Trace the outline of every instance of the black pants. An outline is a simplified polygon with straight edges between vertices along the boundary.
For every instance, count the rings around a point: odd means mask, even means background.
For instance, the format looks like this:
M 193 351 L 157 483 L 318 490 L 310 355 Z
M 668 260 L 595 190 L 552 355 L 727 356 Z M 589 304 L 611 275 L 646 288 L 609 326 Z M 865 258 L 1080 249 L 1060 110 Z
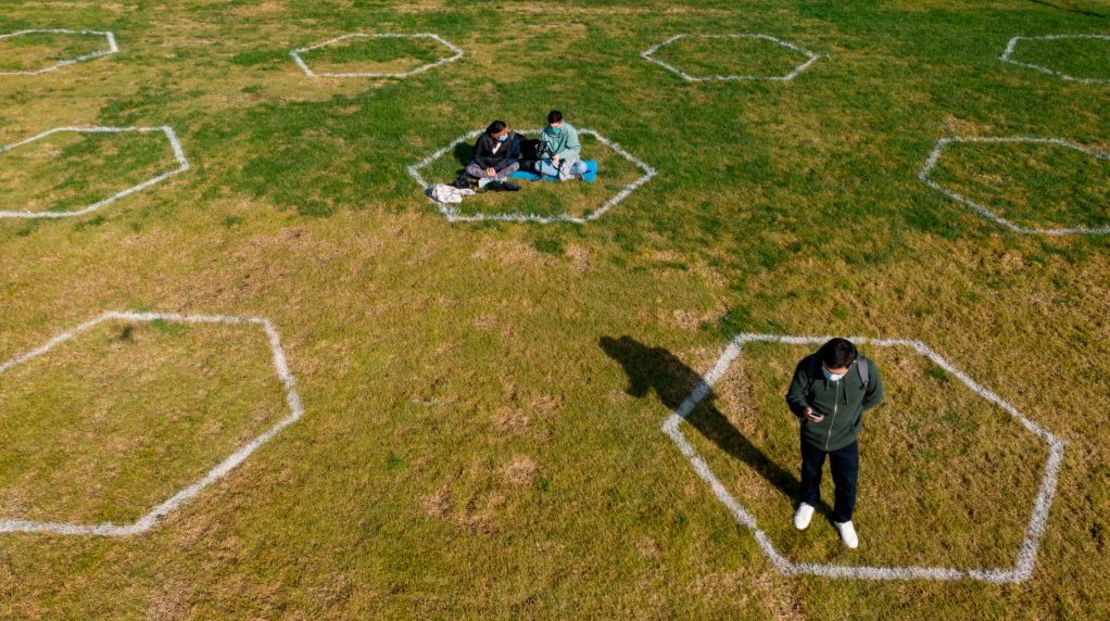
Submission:
M 830 462 L 830 468 L 835 486 L 835 503 L 832 518 L 835 522 L 846 522 L 851 520 L 855 508 L 859 464 L 858 441 L 834 451 L 824 451 L 801 438 L 801 454 L 802 458 L 801 475 L 800 501 L 814 507 L 819 506 L 820 496 L 820 483 L 824 463 L 827 455 Z

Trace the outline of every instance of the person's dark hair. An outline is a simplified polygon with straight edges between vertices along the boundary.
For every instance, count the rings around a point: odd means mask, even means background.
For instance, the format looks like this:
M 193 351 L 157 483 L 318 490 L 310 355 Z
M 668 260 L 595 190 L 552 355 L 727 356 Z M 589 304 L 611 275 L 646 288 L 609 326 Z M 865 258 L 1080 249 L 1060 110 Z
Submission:
M 507 123 L 503 121 L 499 120 L 495 120 L 486 128 L 486 133 L 492 136 L 499 133 L 507 127 Z
M 827 368 L 832 369 L 846 368 L 852 364 L 856 359 L 858 355 L 856 347 L 848 340 L 841 338 L 833 338 L 821 346 L 818 352 L 820 358 Z
M 563 120 L 563 116 L 560 110 L 551 110 L 547 116 L 547 120 L 549 124 L 560 122 Z

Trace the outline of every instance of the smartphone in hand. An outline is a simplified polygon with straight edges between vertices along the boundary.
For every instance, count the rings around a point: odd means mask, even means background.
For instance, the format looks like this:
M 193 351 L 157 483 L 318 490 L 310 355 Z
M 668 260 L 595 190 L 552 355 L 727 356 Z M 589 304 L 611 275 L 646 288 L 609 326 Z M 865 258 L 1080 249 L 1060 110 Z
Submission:
M 804 419 L 814 423 L 820 423 L 824 419 L 824 415 L 819 415 L 811 408 L 807 407 L 804 413 Z

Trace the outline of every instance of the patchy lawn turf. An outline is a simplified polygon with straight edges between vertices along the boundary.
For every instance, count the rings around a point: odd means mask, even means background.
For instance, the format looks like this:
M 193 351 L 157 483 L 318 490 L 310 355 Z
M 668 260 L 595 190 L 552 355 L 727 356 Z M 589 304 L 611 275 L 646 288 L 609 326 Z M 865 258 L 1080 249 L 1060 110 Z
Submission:
M 1105 1 L 755 1 L 510 3 L 175 0 L 167 2 L 71 3 L 8 2 L 0 13 L 0 32 L 54 27 L 115 31 L 120 53 L 37 76 L 0 76 L 0 145 L 61 126 L 173 126 L 193 168 L 86 216 L 50 221 L 0 219 L 0 361 L 27 351 L 106 309 L 268 316 L 278 328 L 307 413 L 236 469 L 143 535 L 125 538 L 0 534 L 0 619 L 688 618 L 693 619 L 1093 619 L 1110 617 L 1106 547 L 1109 495 L 1110 239 L 1016 235 L 919 182 L 917 172 L 941 136 L 1055 136 L 1105 151 L 1110 147 L 1105 85 L 1072 83 L 997 59 L 1013 35 L 1110 32 Z M 1068 444 L 1033 576 L 1025 583 L 855 581 L 780 575 L 659 427 L 733 335 L 740 331 L 918 338 Z M 802 535 L 790 527 L 798 432 L 781 399 L 802 347 L 751 345 L 683 432 L 789 558 L 800 561 L 993 567 L 1013 564 L 1046 451 L 1006 415 L 921 358 L 896 349 L 867 348 L 885 373 L 888 401 L 865 419 L 858 523 L 862 547 L 845 551 L 821 518 Z M 282 415 L 265 342 L 215 327 L 108 324 L 0 377 L 0 517 L 129 521 Z M 590 224 L 448 223 L 407 173 L 406 167 L 498 117 L 519 128 L 537 127 L 553 107 L 659 170 L 657 176 Z M 1106 163 L 1028 145 L 951 145 L 934 175 L 1022 225 L 1106 225 Z M 161 134 L 58 137 L 0 155 L 0 209 L 67 210 L 174 163 Z M 638 55 L 676 33 L 766 32 L 823 55 L 794 82 L 685 82 Z M 467 51 L 456 61 L 402 80 L 309 78 L 288 51 L 352 32 L 436 33 Z M 461 210 L 588 214 L 641 172 L 589 138 L 584 153 L 602 164 L 597 183 L 526 183 L 522 192 L 472 197 Z M 405 67 L 446 53 L 419 41 L 363 42 L 310 52 L 338 66 Z M 781 47 L 740 42 L 726 50 L 676 45 L 667 59 L 718 72 L 779 66 Z M 1021 49 L 1019 59 L 1105 75 L 1105 47 L 1077 44 Z M 453 180 L 466 156 L 463 148 L 423 171 L 429 182 Z M 25 52 L 71 54 L 45 40 Z M 0 68 L 28 59 L 5 51 Z

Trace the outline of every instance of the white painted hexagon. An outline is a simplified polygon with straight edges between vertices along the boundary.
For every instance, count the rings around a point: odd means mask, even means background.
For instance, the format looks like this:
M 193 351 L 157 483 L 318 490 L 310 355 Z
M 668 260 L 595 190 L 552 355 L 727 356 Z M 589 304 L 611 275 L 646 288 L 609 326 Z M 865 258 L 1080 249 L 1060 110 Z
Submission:
M 80 216 L 94 211 L 117 200 L 138 192 L 190 168 L 190 164 L 186 158 L 181 144 L 172 128 L 168 126 L 154 127 L 62 127 L 49 130 L 15 143 L 0 146 L 0 156 L 6 152 L 59 132 L 88 133 L 155 132 L 162 132 L 166 136 L 179 168 L 158 175 L 141 183 L 121 191 L 76 211 L 48 212 L 0 210 L 0 218 L 56 218 Z
M 0 75 L 36 75 L 56 70 L 62 67 L 119 52 L 114 33 L 106 31 L 72 30 L 64 29 L 29 29 L 0 35 L 0 39 L 4 39 L 39 33 L 58 34 L 69 34 L 81 36 L 95 35 L 105 37 L 108 47 L 104 50 L 100 50 L 74 58 L 57 60 L 54 64 L 39 69 L 18 71 L 0 71 Z
M 1049 144 L 1082 152 L 1098 159 L 1110 161 L 1110 154 L 1080 145 L 1062 138 L 1027 137 L 1023 136 L 999 137 L 969 137 L 952 136 L 942 138 L 935 144 L 918 176 L 919 180 L 931 188 L 971 208 L 984 217 L 997 223 L 1015 232 L 1023 234 L 1039 234 L 1055 236 L 1074 234 L 1110 234 L 1110 226 L 1096 227 L 1030 228 L 1019 225 L 1001 216 L 984 205 L 962 194 L 944 187 L 929 177 L 941 157 L 946 146 L 953 143 L 1018 143 Z
M 452 43 L 436 34 L 428 33 L 403 34 L 391 33 L 378 33 L 374 34 L 352 33 L 344 35 L 316 44 L 292 50 L 290 54 L 299 67 L 310 77 L 352 77 L 403 78 L 427 71 L 438 66 L 458 60 L 464 55 L 464 51 Z M 314 72 L 300 54 L 352 38 L 424 38 L 432 40 L 447 48 L 452 54 L 437 61 L 419 66 L 406 72 L 398 73 L 363 72 L 326 72 L 322 73 Z
M 612 142 L 594 130 L 578 128 L 579 134 L 592 136 L 639 168 L 644 174 L 622 189 L 596 209 L 581 217 L 564 214 L 553 216 L 544 216 L 526 213 L 506 213 L 463 215 L 450 206 L 437 203 L 441 213 L 448 220 L 454 222 L 470 222 L 490 220 L 541 223 L 565 222 L 583 224 L 595 220 L 657 174 L 657 170 L 630 154 L 618 144 Z M 424 159 L 408 167 L 409 174 L 427 193 L 431 186 L 418 171 L 455 148 L 459 144 L 476 139 L 484 130 L 475 130 L 462 136 Z M 541 129 L 516 130 L 522 134 L 539 134 Z
M 1050 75 L 1054 75 L 1068 81 L 1090 84 L 1105 84 L 1110 83 L 1110 79 L 1100 78 L 1088 78 L 1072 76 L 1042 65 L 1014 60 L 1012 56 L 1017 46 L 1021 41 L 1038 40 L 1057 40 L 1074 39 L 1105 40 L 1110 41 L 1110 35 L 1090 34 L 1054 34 L 1056 35 L 1032 36 L 1016 36 L 1011 38 L 999 60 L 1016 65 L 1036 70 Z
M 797 45 L 773 36 L 759 33 L 728 33 L 726 34 L 704 34 L 700 35 L 686 34 L 677 34 L 644 50 L 641 55 L 645 60 L 659 65 L 687 81 L 694 82 L 700 81 L 731 80 L 756 80 L 789 81 L 810 67 L 821 56 Z M 805 59 L 790 71 L 784 74 L 775 76 L 747 75 L 729 75 L 695 76 L 689 74 L 676 67 L 655 57 L 654 54 L 660 49 L 684 38 L 713 39 L 750 39 L 763 40 L 801 54 Z
M 92 535 L 116 537 L 138 534 L 149 530 L 159 520 L 194 498 L 205 488 L 234 469 L 278 433 L 302 417 L 304 410 L 293 376 L 289 370 L 277 330 L 268 319 L 260 317 L 241 317 L 217 315 L 184 315 L 173 313 L 142 313 L 109 311 L 59 335 L 37 348 L 0 363 L 0 375 L 18 365 L 45 354 L 62 344 L 106 321 L 117 320 L 144 322 L 160 321 L 199 324 L 225 324 L 261 327 L 272 351 L 272 362 L 276 376 L 283 386 L 289 414 L 260 435 L 241 447 L 210 470 L 202 477 L 151 509 L 134 523 L 120 525 L 109 522 L 95 524 L 33 521 L 0 517 L 0 533 L 48 533 L 68 535 Z
M 734 338 L 701 382 L 662 425 L 662 429 L 689 461 L 698 475 L 709 485 L 715 496 L 729 511 L 737 522 L 752 532 L 760 549 L 765 553 L 780 572 L 787 575 L 806 574 L 837 578 L 883 580 L 926 579 L 931 580 L 976 580 L 997 583 L 1015 583 L 1025 581 L 1031 576 L 1039 544 L 1045 530 L 1064 451 L 1065 443 L 1047 430 L 1030 420 L 993 392 L 977 383 L 919 340 L 850 337 L 851 342 L 880 347 L 898 346 L 911 348 L 968 386 L 972 391 L 1005 411 L 1026 430 L 1045 443 L 1049 450 L 1042 480 L 1033 503 L 1031 518 L 1026 526 L 1024 539 L 1018 550 L 1014 566 L 982 569 L 964 569 L 934 566 L 858 566 L 835 564 L 794 562 L 780 554 L 765 531 L 760 528 L 755 518 L 740 504 L 686 439 L 679 427 L 701 402 L 710 395 L 713 386 L 741 354 L 744 343 L 752 342 L 768 342 L 794 345 L 821 344 L 830 340 L 831 336 L 800 336 L 744 333 Z

